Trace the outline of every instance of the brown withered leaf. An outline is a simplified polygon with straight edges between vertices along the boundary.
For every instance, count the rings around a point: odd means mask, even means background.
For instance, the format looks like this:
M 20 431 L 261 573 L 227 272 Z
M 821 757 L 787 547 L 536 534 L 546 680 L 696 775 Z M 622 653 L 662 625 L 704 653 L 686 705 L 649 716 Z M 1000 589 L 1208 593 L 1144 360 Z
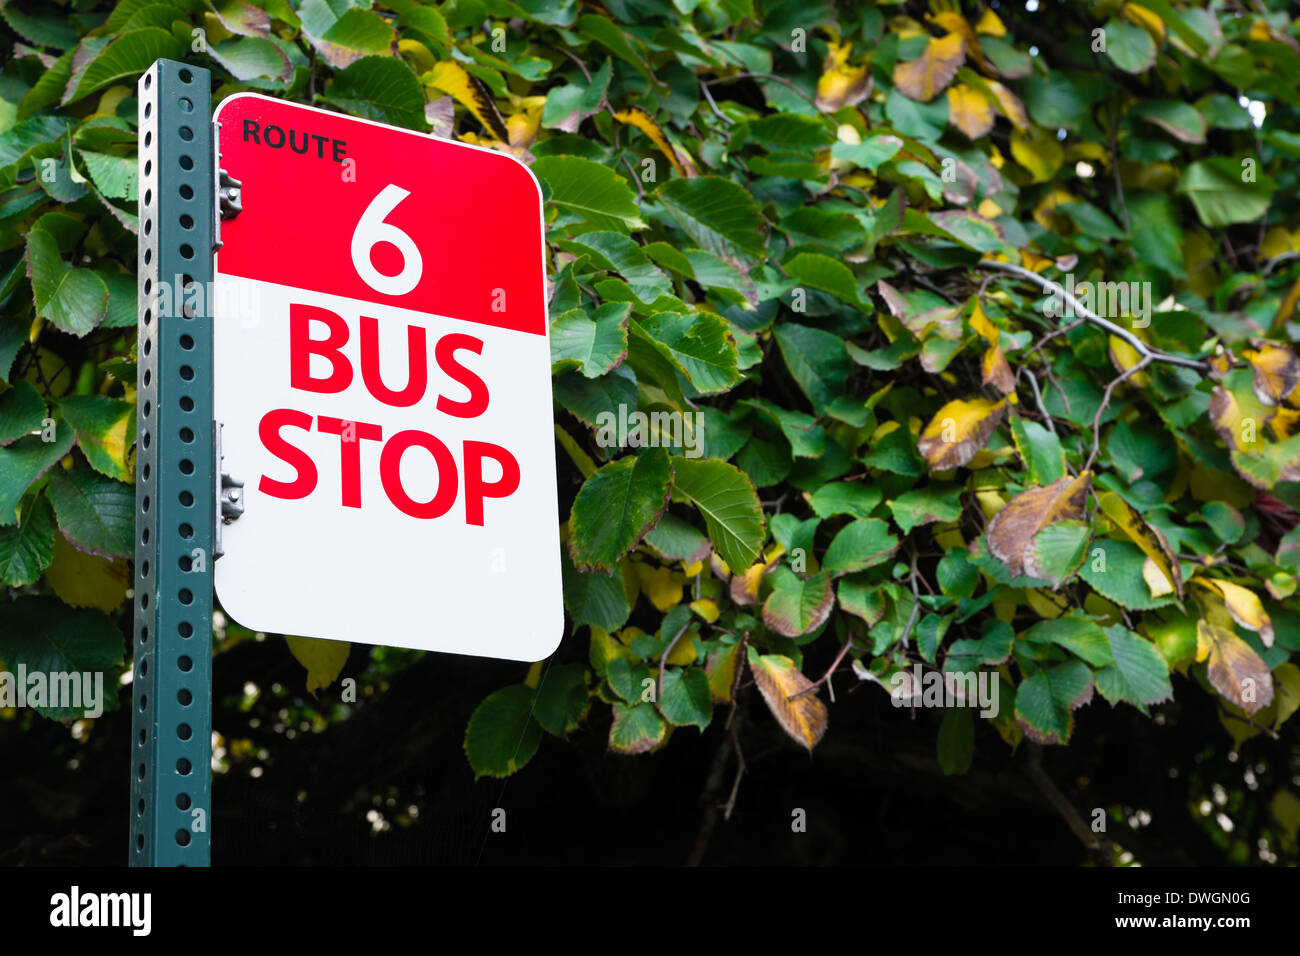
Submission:
M 918 449 L 932 471 L 942 471 L 961 466 L 969 462 L 988 440 L 1002 418 L 1006 407 L 1006 399 L 995 401 L 981 397 L 968 400 L 955 400 L 942 407 L 923 431 L 918 441 Z
M 1015 377 L 1004 354 L 998 345 L 992 345 L 985 352 L 981 363 L 983 384 L 992 386 L 1004 395 L 1008 395 L 1015 390 Z
M 958 33 L 951 33 L 942 38 L 931 38 L 921 56 L 914 60 L 896 64 L 893 73 L 895 87 L 907 97 L 920 102 L 930 102 L 950 84 L 965 57 L 965 40 Z
M 747 651 L 750 670 L 765 702 L 781 726 L 791 738 L 810 751 L 822 738 L 828 726 L 828 710 L 815 691 L 790 699 L 797 694 L 812 687 L 812 683 L 797 669 L 789 658 L 781 655 L 761 655 L 751 646 Z
M 1197 621 L 1197 662 L 1208 659 L 1207 678 L 1223 697 L 1252 716 L 1272 702 L 1274 694 L 1272 675 L 1265 663 L 1248 644 L 1228 628 L 1202 620 Z
M 1065 476 L 1049 485 L 1030 488 L 1014 498 L 999 510 L 989 523 L 986 534 L 989 551 L 1007 567 L 1013 577 L 1024 575 L 1024 555 L 1037 533 L 1049 524 L 1062 520 L 1084 520 L 1086 497 L 1091 485 L 1091 472 L 1085 471 L 1077 477 Z

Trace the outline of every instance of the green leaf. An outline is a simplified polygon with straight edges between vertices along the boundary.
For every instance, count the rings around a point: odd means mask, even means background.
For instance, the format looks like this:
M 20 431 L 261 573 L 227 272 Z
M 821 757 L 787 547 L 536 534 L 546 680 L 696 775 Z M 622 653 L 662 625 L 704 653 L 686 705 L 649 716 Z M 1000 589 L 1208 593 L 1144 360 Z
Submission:
M 577 662 L 552 666 L 544 671 L 535 694 L 533 717 L 542 728 L 554 736 L 563 737 L 578 727 L 588 712 L 590 699 L 587 683 L 587 671 L 583 665 Z
M 1143 575 L 1143 567 L 1146 557 L 1136 545 L 1129 542 L 1112 538 L 1102 538 L 1093 542 L 1079 570 L 1079 576 L 1095 590 L 1112 601 L 1131 610 L 1147 610 L 1173 604 L 1176 598 L 1172 594 L 1157 598 L 1152 596 L 1151 591 Z
M 609 734 L 609 749 L 617 753 L 632 755 L 648 752 L 656 748 L 665 741 L 669 727 L 654 707 L 648 704 L 640 704 L 631 707 L 616 702 L 613 706 L 613 721 Z
M 74 439 L 73 431 L 66 427 L 56 428 L 56 440 L 48 443 L 43 441 L 41 436 L 30 436 L 20 439 L 5 447 L 0 447 L 0 527 L 16 523 L 16 510 L 21 499 L 29 487 L 52 466 L 71 450 Z
M 1101 627 L 1078 611 L 1072 611 L 1060 617 L 1040 622 L 1032 626 L 1022 635 L 1022 639 L 1033 644 L 1053 643 L 1073 653 L 1094 667 L 1104 667 L 1113 663 L 1110 646 Z
M 128 78 L 133 80 L 148 69 L 159 58 L 182 59 L 184 49 L 180 42 L 168 31 L 156 28 L 145 28 L 124 33 L 88 59 L 79 67 L 74 56 L 74 78 L 61 102 L 66 105 L 117 81 Z M 89 46 L 83 41 L 83 50 Z
M 662 693 L 658 701 L 658 709 L 667 721 L 675 726 L 697 726 L 702 732 L 712 720 L 713 704 L 708 676 L 702 668 L 696 667 L 681 668 L 665 668 Z
M 78 443 L 90 464 L 101 473 L 121 481 L 133 481 L 133 474 L 127 458 L 135 437 L 136 415 L 133 403 L 98 395 L 69 396 L 59 401 L 59 412 L 75 431 Z
M 843 264 L 823 254 L 804 252 L 795 256 L 785 264 L 784 268 L 790 278 L 803 285 L 829 293 L 847 304 L 862 307 L 853 273 Z
M 48 486 L 50 498 L 61 532 L 78 548 L 89 553 L 107 557 L 117 556 L 131 557 L 134 546 L 135 493 L 131 486 L 103 477 L 90 469 L 80 466 L 69 470 L 57 469 L 51 475 Z
M 1095 674 L 1097 688 L 1108 701 L 1115 704 L 1122 700 L 1127 701 L 1145 712 L 1145 706 L 1172 699 L 1173 692 L 1169 677 L 1169 669 L 1164 658 L 1155 645 L 1120 625 L 1106 628 L 1105 633 L 1114 663 Z
M 577 156 L 542 156 L 533 163 L 532 170 L 549 190 L 549 202 L 565 212 L 572 213 L 600 229 L 611 229 L 624 232 L 645 227 L 639 217 L 636 196 L 623 178 L 607 166 Z
M 464 739 L 464 749 L 476 776 L 507 777 L 527 764 L 537 750 L 541 737 L 541 728 L 531 715 L 534 693 L 533 689 L 522 684 L 515 684 L 494 692 L 482 701 L 471 716 Z
M 583 573 L 575 570 L 566 553 L 561 562 L 564 602 L 572 618 L 574 629 L 588 625 L 611 631 L 626 623 L 631 608 L 620 572 L 606 573 L 601 572 Z
M 99 192 L 107 198 L 122 199 L 132 202 L 137 200 L 138 163 L 134 158 L 122 157 L 85 150 L 78 152 L 85 163 L 91 179 Z
M 611 569 L 619 558 L 631 551 L 656 522 L 668 503 L 672 472 L 668 454 L 662 449 L 648 449 L 636 455 L 626 456 L 603 467 L 587 478 L 574 501 L 570 523 L 569 549 L 576 569 L 583 571 Z
M 848 524 L 837 533 L 826 552 L 823 564 L 824 569 L 832 573 L 847 573 L 866 569 L 889 559 L 899 542 L 889 531 L 886 521 L 875 519 L 858 519 Z
M 1082 661 L 1070 661 L 1051 668 L 1038 671 L 1021 683 L 1016 692 L 1015 707 L 1017 722 L 1030 740 L 1043 744 L 1067 744 L 1073 728 L 1073 710 L 1089 701 L 1093 692 L 1092 671 Z
M 773 588 L 763 607 L 763 621 L 768 628 L 787 637 L 796 637 L 815 631 L 828 619 L 834 603 L 830 574 L 824 571 L 803 579 L 786 567 L 779 567 L 768 576 Z
M 1066 474 L 1065 452 L 1059 437 L 1038 423 L 1026 420 L 1017 415 L 1012 415 L 1010 419 L 1013 441 L 1027 469 L 1027 484 L 1043 486 L 1052 484 Z
M 966 773 L 973 762 L 974 724 L 970 707 L 951 707 L 946 710 L 940 728 L 937 743 L 937 757 L 939 764 L 945 775 L 958 775 Z
M 938 484 L 908 491 L 889 502 L 889 507 L 899 528 L 906 534 L 911 532 L 914 528 L 928 523 L 955 521 L 961 514 L 960 494 L 962 490 L 961 486 Z
M 213 58 L 237 80 L 244 81 L 260 78 L 268 78 L 286 82 L 292 78 L 293 69 L 288 57 L 276 44 L 265 38 L 247 36 L 224 41 L 211 45 L 210 52 Z
M 111 618 L 95 610 L 74 610 L 52 596 L 20 596 L 11 602 L 0 604 L 0 658 L 9 672 L 16 672 L 21 665 L 30 675 L 38 672 L 47 676 L 47 684 L 42 703 L 34 699 L 29 685 L 28 704 L 44 716 L 59 719 L 78 717 L 94 710 L 97 702 L 104 710 L 116 705 L 117 670 L 123 663 L 123 638 Z M 80 706 L 56 707 L 48 685 L 48 677 L 54 674 L 71 674 L 82 674 Z M 102 675 L 103 700 L 95 701 L 96 692 L 93 677 L 96 673 Z M 89 684 L 84 680 L 87 673 L 93 675 Z
M 864 481 L 843 481 L 825 484 L 812 494 L 810 504 L 816 514 L 823 519 L 842 514 L 847 514 L 857 518 L 868 518 L 884 497 L 879 488 Z
M 104 281 L 93 270 L 69 267 L 62 259 L 55 237 L 43 229 L 32 229 L 27 235 L 26 258 L 38 315 L 48 320 L 60 330 L 81 337 L 93 330 L 107 313 L 109 294 Z
M 1051 523 L 1037 532 L 1023 555 L 1023 564 L 1026 575 L 1051 582 L 1054 589 L 1074 574 L 1085 555 L 1085 551 L 1091 535 L 1091 529 L 1084 521 L 1062 520 Z
M 336 74 L 327 92 L 321 99 L 362 118 L 422 131 L 428 128 L 424 113 L 425 95 L 420 83 L 406 64 L 386 56 L 366 56 Z
M 1115 65 L 1126 72 L 1135 74 L 1144 72 L 1155 64 L 1157 50 L 1155 43 L 1146 30 L 1118 17 L 1112 17 L 1105 25 L 1106 52 Z
M 1147 121 L 1157 126 L 1184 143 L 1204 144 L 1207 130 L 1206 120 L 1196 108 L 1190 104 L 1179 100 L 1147 100 L 1136 107 L 1132 112 L 1133 116 Z
M 645 305 L 653 304 L 661 295 L 672 294 L 672 283 L 652 262 L 641 246 L 620 233 L 603 231 L 583 234 L 561 245 L 572 251 L 584 250 L 598 267 L 618 273 L 627 281 L 634 295 Z
M 734 265 L 750 266 L 764 253 L 763 220 L 749 193 L 732 181 L 713 176 L 704 176 L 689 179 L 675 178 L 665 180 L 654 194 L 676 222 L 699 247 Z
M 46 407 L 40 395 L 28 381 L 18 381 L 14 387 L 0 395 L 0 446 L 7 445 L 16 439 L 41 429 L 46 416 Z
M 776 327 L 775 336 L 788 369 L 817 412 L 821 414 L 827 405 L 842 392 L 851 366 L 843 339 L 822 330 L 790 323 L 784 323 Z
M 53 557 L 55 524 L 49 501 L 44 495 L 36 495 L 23 510 L 17 525 L 6 526 L 0 525 L 0 580 L 11 587 L 23 587 L 33 584 L 48 566 Z
M 720 556 L 733 571 L 741 572 L 754 563 L 765 538 L 763 513 L 754 487 L 746 475 L 734 466 L 717 460 L 673 457 L 671 461 L 674 473 L 673 497 L 693 504 L 705 519 L 709 537 Z
M 1220 228 L 1239 223 L 1254 222 L 1266 213 L 1277 184 L 1271 177 L 1230 157 L 1214 157 L 1190 164 L 1184 172 L 1176 189 L 1191 200 L 1202 223 L 1210 229 Z M 1244 181 L 1249 169 L 1251 181 Z
M 686 521 L 670 513 L 664 513 L 651 531 L 644 536 L 645 543 L 667 561 L 682 561 L 688 564 L 708 559 L 711 549 L 710 543 L 707 537 Z
M 583 308 L 569 310 L 555 317 L 551 327 L 551 356 L 554 370 L 559 371 L 576 365 L 586 378 L 598 378 L 619 365 L 626 356 L 630 305 L 623 303 L 605 303 L 597 308 L 592 316 Z
M 576 130 L 578 122 L 599 110 L 604 99 L 611 75 L 611 61 L 607 59 L 592 77 L 590 83 L 557 87 L 549 91 L 541 120 L 543 126 L 549 128 L 560 126 L 571 131 Z
M 736 345 L 726 319 L 710 312 L 688 313 L 661 312 L 639 322 L 640 328 L 683 373 L 697 390 L 704 394 L 726 391 L 740 379 Z

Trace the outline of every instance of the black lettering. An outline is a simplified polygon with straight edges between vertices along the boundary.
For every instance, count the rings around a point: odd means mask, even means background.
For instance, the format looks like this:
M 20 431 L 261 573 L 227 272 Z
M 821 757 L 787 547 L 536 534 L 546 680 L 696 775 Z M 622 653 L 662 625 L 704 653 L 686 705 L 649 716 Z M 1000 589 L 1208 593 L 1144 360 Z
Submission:
M 345 152 L 344 150 L 345 142 L 340 140 L 332 140 L 332 153 L 334 162 L 342 162 Z
M 328 143 L 328 137 L 317 134 L 311 134 L 313 139 L 317 141 L 318 151 L 318 158 L 324 158 L 324 146 L 327 141 Z
M 263 130 L 263 134 L 266 144 L 273 148 L 281 148 L 284 144 L 285 138 L 283 130 L 276 126 L 268 125 Z M 277 142 L 272 142 L 272 134 L 276 134 Z
M 289 135 L 289 141 L 291 149 L 296 152 L 304 155 L 309 145 L 309 136 L 304 132 L 302 137 L 303 143 L 302 149 L 295 146 L 295 131 L 290 130 Z
M 257 121 L 250 119 L 245 119 L 243 123 L 244 142 L 251 140 L 255 143 L 260 144 L 259 135 L 259 125 Z

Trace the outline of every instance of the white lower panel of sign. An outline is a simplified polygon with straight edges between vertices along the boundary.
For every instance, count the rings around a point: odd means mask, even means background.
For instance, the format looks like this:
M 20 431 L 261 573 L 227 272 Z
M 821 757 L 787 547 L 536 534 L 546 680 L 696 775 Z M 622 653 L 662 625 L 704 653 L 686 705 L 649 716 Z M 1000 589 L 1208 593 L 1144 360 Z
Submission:
M 223 472 L 244 481 L 244 514 L 223 528 L 224 555 L 215 564 L 215 587 L 223 609 L 240 624 L 259 631 L 530 661 L 550 655 L 562 636 L 563 622 L 549 344 L 545 337 L 235 277 L 219 277 L 215 294 L 215 409 L 223 428 Z

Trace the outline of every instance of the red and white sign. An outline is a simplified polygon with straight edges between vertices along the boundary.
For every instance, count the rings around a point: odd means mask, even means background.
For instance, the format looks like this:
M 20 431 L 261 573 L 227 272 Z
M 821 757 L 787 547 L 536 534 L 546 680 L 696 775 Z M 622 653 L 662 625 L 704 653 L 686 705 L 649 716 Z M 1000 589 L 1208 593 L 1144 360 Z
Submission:
M 222 471 L 244 482 L 244 515 L 222 528 L 224 555 L 215 564 L 215 587 L 223 607 L 237 622 L 254 630 L 528 661 L 548 656 L 561 639 L 563 621 L 541 193 L 529 169 L 508 155 L 253 94 L 237 94 L 216 109 L 222 168 L 242 183 L 242 212 L 222 224 L 213 295 L 216 420 L 222 423 Z

